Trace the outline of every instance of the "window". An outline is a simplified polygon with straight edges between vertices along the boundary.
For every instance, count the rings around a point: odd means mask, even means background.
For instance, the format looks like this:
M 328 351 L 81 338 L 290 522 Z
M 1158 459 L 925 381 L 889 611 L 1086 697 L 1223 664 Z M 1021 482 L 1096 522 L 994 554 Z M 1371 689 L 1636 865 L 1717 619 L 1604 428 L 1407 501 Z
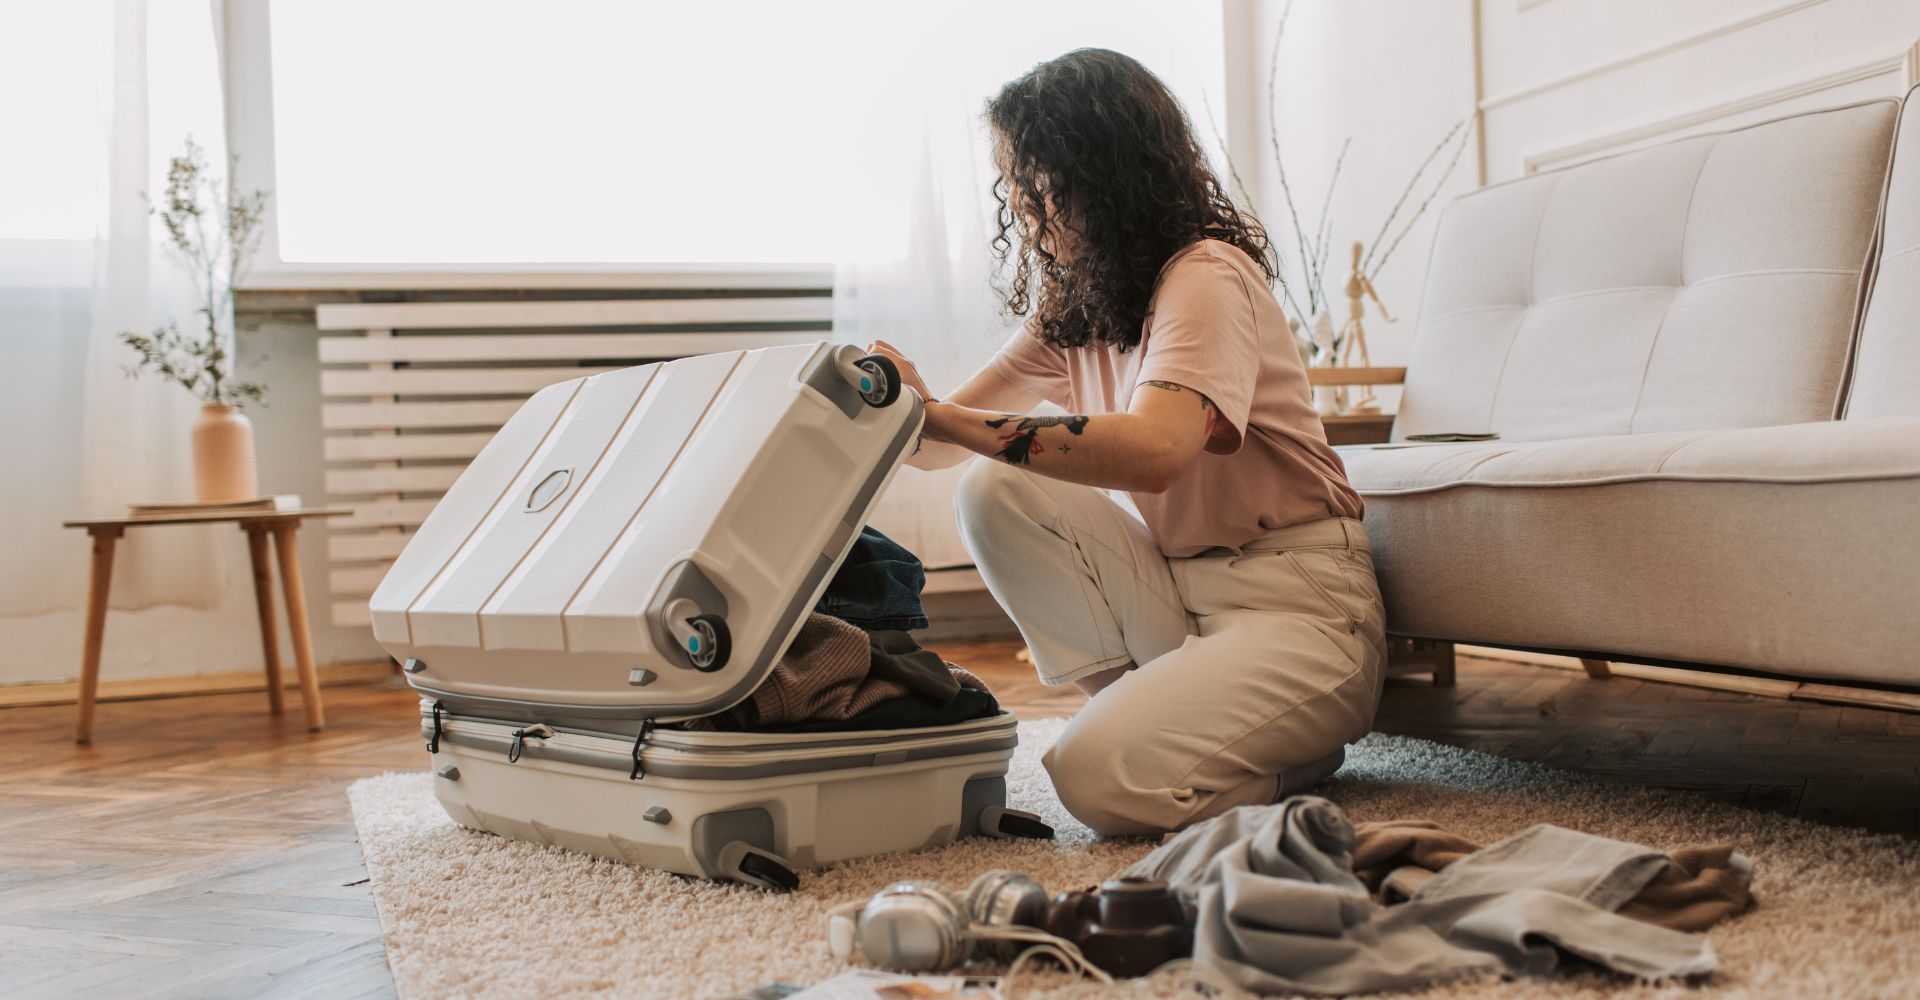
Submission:
M 275 0 L 270 10 L 277 207 L 282 258 L 295 264 L 822 263 L 843 259 L 896 228 L 879 224 L 909 180 L 892 135 L 912 113 L 930 63 L 979 100 L 1032 63 L 1084 44 L 1127 50 L 1164 75 L 1197 119 L 1204 90 L 1219 107 L 1222 42 L 1218 4 L 1179 0 L 1056 0 L 1040 5 L 994 0 L 936 5 L 945 20 L 932 53 L 917 42 L 932 4 L 894 0 L 681 3 L 523 2 L 392 3 L 387 0 Z

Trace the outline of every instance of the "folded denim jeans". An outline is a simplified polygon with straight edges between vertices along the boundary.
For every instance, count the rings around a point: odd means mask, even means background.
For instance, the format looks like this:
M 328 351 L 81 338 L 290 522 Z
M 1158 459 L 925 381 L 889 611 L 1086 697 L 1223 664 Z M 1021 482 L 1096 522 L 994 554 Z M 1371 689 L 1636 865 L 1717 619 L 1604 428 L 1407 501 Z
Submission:
M 868 631 L 909 631 L 928 628 L 920 596 L 925 584 L 925 572 L 917 556 L 872 527 L 864 527 L 813 611 L 828 615 Z

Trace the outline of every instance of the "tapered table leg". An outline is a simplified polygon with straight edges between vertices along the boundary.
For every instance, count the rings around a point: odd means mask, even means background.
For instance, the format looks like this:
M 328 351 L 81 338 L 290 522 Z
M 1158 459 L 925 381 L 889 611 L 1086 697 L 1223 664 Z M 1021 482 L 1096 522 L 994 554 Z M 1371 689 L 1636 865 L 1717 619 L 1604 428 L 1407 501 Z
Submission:
M 1434 657 L 1433 684 L 1437 687 L 1450 687 L 1456 684 L 1456 652 L 1454 643 L 1437 641 L 1434 644 Z
M 275 548 L 294 654 L 302 692 L 302 698 L 309 731 L 320 731 L 324 726 L 323 710 L 312 649 L 308 617 L 298 553 L 298 521 L 285 521 L 272 525 Z
M 101 526 L 90 529 L 92 552 L 89 582 L 89 595 L 86 613 L 76 732 L 76 742 L 82 744 L 90 743 L 113 561 L 117 540 L 121 537 L 123 529 L 117 526 Z
M 247 534 L 257 612 L 263 650 L 265 674 L 271 713 L 277 716 L 284 714 L 283 684 L 277 632 L 277 623 L 273 603 L 273 576 L 269 548 L 271 541 L 268 527 L 255 523 L 242 523 Z

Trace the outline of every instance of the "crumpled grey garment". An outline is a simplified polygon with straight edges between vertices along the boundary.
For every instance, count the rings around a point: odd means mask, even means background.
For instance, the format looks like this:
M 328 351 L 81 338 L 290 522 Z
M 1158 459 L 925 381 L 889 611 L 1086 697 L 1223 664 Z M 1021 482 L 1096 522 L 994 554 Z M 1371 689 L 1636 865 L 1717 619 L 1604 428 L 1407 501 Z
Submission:
M 1353 827 L 1338 807 L 1322 797 L 1296 796 L 1276 805 L 1238 807 L 1180 833 L 1123 874 L 1166 880 L 1196 914 L 1194 961 L 1255 992 L 1337 995 L 1408 989 L 1477 974 L 1544 975 L 1553 972 L 1563 950 L 1618 972 L 1648 980 L 1710 973 L 1717 960 L 1707 939 L 1619 916 L 1613 912 L 1661 872 L 1666 856 L 1646 848 L 1547 825 L 1535 826 L 1455 862 L 1430 880 L 1406 903 L 1390 907 L 1377 904 L 1350 868 Z

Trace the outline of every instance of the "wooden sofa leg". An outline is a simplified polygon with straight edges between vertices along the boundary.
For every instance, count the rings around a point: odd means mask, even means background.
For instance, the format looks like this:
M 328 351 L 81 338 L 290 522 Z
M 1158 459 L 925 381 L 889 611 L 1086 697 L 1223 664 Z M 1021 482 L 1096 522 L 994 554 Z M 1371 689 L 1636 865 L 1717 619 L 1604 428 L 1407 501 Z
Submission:
M 1580 662 L 1586 673 L 1592 679 L 1606 679 L 1612 676 L 1610 663 L 1606 661 L 1587 658 L 1581 658 Z
M 1453 687 L 1456 681 L 1455 666 L 1455 647 L 1452 642 L 1432 642 L 1433 654 L 1433 682 L 1436 687 Z

